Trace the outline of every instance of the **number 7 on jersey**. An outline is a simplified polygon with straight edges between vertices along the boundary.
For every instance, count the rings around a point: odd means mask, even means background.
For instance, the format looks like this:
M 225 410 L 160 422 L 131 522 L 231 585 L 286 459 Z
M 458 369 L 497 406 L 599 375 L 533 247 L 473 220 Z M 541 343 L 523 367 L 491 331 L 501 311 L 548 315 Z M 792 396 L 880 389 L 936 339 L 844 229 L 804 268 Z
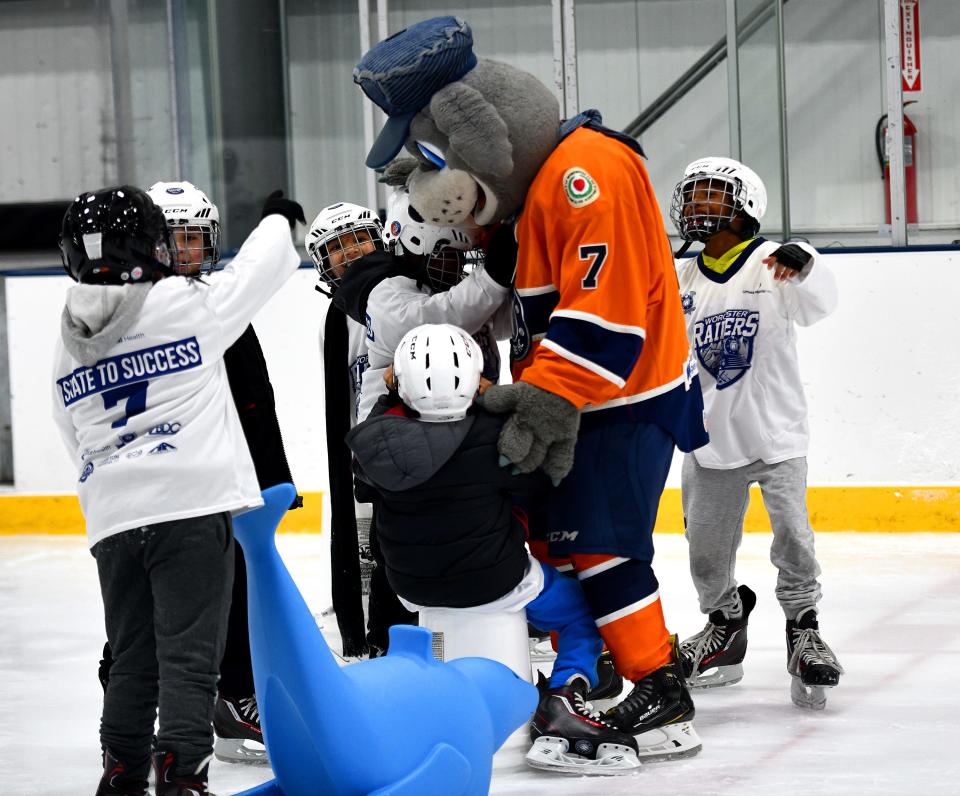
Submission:
M 588 244 L 579 246 L 578 251 L 578 256 L 581 261 L 589 261 L 589 266 L 586 274 L 581 283 L 583 289 L 596 289 L 598 278 L 607 256 L 608 248 L 606 243 L 599 243 L 597 244 Z

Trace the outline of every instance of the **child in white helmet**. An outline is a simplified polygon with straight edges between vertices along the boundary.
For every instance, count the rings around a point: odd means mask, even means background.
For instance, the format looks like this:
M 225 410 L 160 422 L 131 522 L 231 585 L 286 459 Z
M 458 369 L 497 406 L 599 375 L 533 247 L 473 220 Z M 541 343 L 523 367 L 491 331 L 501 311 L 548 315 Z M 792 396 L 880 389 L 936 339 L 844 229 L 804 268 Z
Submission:
M 475 264 L 480 230 L 472 222 L 451 228 L 428 224 L 409 207 L 409 194 L 402 188 L 389 194 L 386 229 L 370 208 L 340 202 L 320 211 L 305 238 L 305 246 L 324 284 L 317 289 L 333 295 L 325 323 L 323 345 L 329 468 L 331 483 L 331 546 L 334 606 L 346 656 L 381 653 L 386 649 L 389 625 L 416 621 L 396 600 L 380 569 L 373 565 L 369 588 L 369 633 L 363 638 L 359 564 L 354 551 L 359 545 L 365 565 L 380 558 L 369 501 L 353 504 L 348 459 L 338 442 L 357 421 L 365 418 L 385 388 L 382 374 L 392 361 L 394 350 L 405 332 L 423 322 L 450 322 L 465 327 L 481 341 L 487 377 L 495 381 L 500 374 L 496 337 L 507 337 L 510 329 L 509 302 L 505 302 L 514 265 L 509 261 L 499 268 L 477 265 L 464 277 L 469 254 Z M 347 392 L 341 383 L 348 378 L 354 403 L 347 412 L 341 404 Z M 496 329 L 492 317 L 503 306 Z M 346 374 L 340 363 L 349 362 Z
M 603 645 L 578 581 L 536 561 L 525 548 L 525 528 L 512 509 L 512 495 L 541 491 L 549 484 L 543 473 L 514 474 L 499 466 L 497 442 L 504 420 L 474 404 L 481 382 L 482 352 L 471 336 L 461 329 L 448 324 L 426 324 L 404 334 L 386 377 L 391 390 L 380 398 L 370 417 L 347 434 L 347 442 L 356 457 L 359 477 L 379 493 L 377 524 L 388 580 L 409 608 L 442 607 L 481 613 L 523 611 L 537 627 L 559 632 L 558 651 L 550 681 L 531 725 L 532 748 L 526 759 L 536 767 L 587 774 L 627 772 L 639 767 L 634 737 L 611 728 L 592 713 L 585 694 L 598 683 L 596 663 Z
M 757 597 L 746 585 L 737 586 L 734 573 L 751 483 L 759 483 L 773 529 L 771 559 L 779 571 L 776 595 L 785 614 L 791 693 L 795 704 L 816 709 L 825 706 L 824 688 L 837 685 L 843 669 L 819 634 L 816 605 L 821 597 L 818 566 L 805 503 L 808 437 L 807 412 L 796 352 L 796 326 L 807 326 L 829 315 L 837 305 L 836 281 L 814 249 L 805 243 L 778 244 L 757 235 L 768 199 L 760 176 L 742 163 L 726 158 L 707 156 L 688 165 L 672 196 L 671 217 L 683 240 L 703 242 L 703 252 L 679 265 L 679 280 L 689 339 L 698 359 L 710 443 L 685 456 L 682 472 L 682 496 L 692 575 L 702 610 L 709 618 L 704 630 L 681 643 L 681 656 L 690 687 L 722 686 L 740 681 L 747 642 L 747 621 Z

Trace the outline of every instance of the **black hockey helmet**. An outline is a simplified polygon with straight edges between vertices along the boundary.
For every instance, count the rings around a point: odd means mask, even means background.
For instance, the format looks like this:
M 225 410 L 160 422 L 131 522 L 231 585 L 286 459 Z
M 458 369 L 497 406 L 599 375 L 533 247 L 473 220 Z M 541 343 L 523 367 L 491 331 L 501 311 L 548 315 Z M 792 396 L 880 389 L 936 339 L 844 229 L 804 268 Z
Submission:
M 161 275 L 172 275 L 176 257 L 175 245 L 161 210 L 145 192 L 132 186 L 118 186 L 80 194 L 68 207 L 63 220 L 59 244 L 65 271 L 77 282 L 96 284 L 125 284 L 154 281 Z

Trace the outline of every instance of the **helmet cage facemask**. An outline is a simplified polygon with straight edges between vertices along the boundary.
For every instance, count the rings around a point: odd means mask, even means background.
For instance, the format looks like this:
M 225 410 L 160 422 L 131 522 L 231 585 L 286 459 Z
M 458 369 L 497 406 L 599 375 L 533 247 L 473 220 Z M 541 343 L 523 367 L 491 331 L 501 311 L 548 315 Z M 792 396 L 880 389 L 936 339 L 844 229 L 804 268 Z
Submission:
M 369 243 L 373 245 L 375 250 L 386 251 L 382 238 L 382 226 L 379 221 L 356 223 L 354 222 L 334 229 L 311 242 L 307 245 L 307 250 L 322 281 L 333 287 L 339 286 L 343 274 L 350 265 L 362 256 L 359 252 L 360 247 Z M 342 254 L 335 265 L 331 263 L 331 247 L 334 255 Z M 364 230 L 369 238 L 361 241 L 360 234 Z
M 465 251 L 452 248 L 447 241 L 440 240 L 433 251 L 426 259 L 425 271 L 429 285 L 434 292 L 442 292 L 450 289 L 460 282 L 466 275 L 466 269 L 483 263 L 483 254 L 478 250 Z
M 744 211 L 747 195 L 746 188 L 740 179 L 705 173 L 700 173 L 685 177 L 676 185 L 671 199 L 670 218 L 684 241 L 705 242 L 717 233 L 730 227 L 732 221 L 739 215 L 747 215 Z M 693 201 L 695 192 L 705 192 L 710 198 L 709 204 L 721 206 L 719 212 L 695 212 L 695 204 L 708 204 Z
M 175 243 L 177 239 L 176 231 L 183 230 L 183 246 L 176 249 L 186 255 L 176 257 L 173 264 L 173 272 L 179 275 L 197 277 L 216 270 L 220 260 L 220 230 L 219 223 L 215 221 L 200 222 L 190 219 L 168 219 L 167 224 Z M 190 246 L 190 235 L 202 234 L 202 244 L 200 250 Z

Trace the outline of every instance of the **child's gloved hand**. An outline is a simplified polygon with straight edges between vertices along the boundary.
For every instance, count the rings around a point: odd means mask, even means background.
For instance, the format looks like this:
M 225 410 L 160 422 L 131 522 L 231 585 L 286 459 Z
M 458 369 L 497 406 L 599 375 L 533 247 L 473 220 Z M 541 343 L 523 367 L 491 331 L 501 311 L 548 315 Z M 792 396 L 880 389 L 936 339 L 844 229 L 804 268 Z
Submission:
M 283 190 L 276 190 L 270 194 L 264 202 L 261 219 L 273 214 L 278 214 L 284 216 L 288 221 L 292 231 L 297 221 L 301 223 L 306 224 L 304 213 L 302 206 L 294 200 L 283 197 Z
M 580 413 L 576 406 L 562 397 L 525 382 L 518 382 L 513 384 L 489 386 L 478 402 L 491 413 L 509 415 L 499 438 L 498 449 L 501 455 L 501 466 L 512 464 L 521 472 L 530 473 L 540 466 L 556 485 L 568 474 L 573 464 L 575 447 L 580 420 Z
M 813 257 L 811 253 L 794 243 L 788 243 L 780 247 L 768 257 L 763 259 L 763 263 L 774 270 L 774 281 L 788 280 L 800 274 Z

